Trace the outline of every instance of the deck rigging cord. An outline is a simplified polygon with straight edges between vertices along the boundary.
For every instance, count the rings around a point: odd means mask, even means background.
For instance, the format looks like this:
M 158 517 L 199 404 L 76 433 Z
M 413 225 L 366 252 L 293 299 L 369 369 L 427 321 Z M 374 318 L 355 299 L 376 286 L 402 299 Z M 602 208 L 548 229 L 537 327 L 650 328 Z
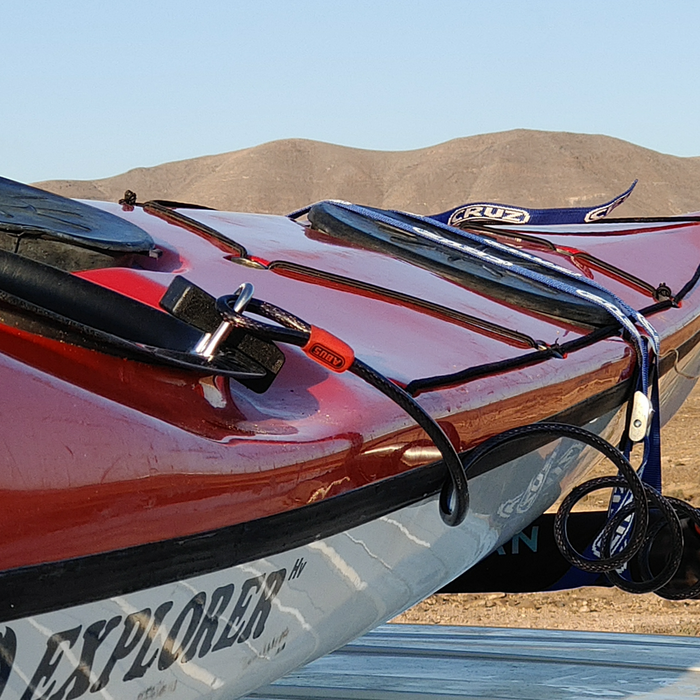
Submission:
M 463 461 L 437 422 L 403 389 L 355 357 L 350 348 L 330 334 L 269 303 L 252 298 L 252 289 L 217 299 L 217 309 L 226 323 L 265 338 L 299 346 L 313 359 L 334 371 L 349 371 L 376 388 L 400 406 L 424 429 L 441 453 L 450 477 L 444 484 L 440 496 L 440 514 L 447 525 L 456 526 L 466 518 L 469 502 L 467 473 L 474 463 L 498 447 L 529 434 L 547 435 L 552 438 L 570 438 L 582 442 L 603 454 L 618 468 L 618 476 L 592 480 L 575 488 L 564 501 L 555 521 L 555 537 L 565 559 L 583 571 L 606 574 L 615 585 L 633 592 L 655 590 L 669 599 L 700 595 L 700 580 L 688 587 L 671 585 L 683 556 L 683 534 L 678 514 L 700 528 L 700 513 L 686 502 L 661 496 L 658 409 L 658 335 L 644 316 L 593 280 L 512 246 L 424 217 L 402 214 L 410 222 L 404 223 L 379 211 L 342 202 L 332 202 L 337 206 L 445 247 L 551 288 L 562 294 L 580 297 L 604 309 L 625 332 L 635 349 L 637 360 L 637 383 L 635 398 L 642 395 L 647 403 L 629 420 L 623 452 L 596 435 L 576 426 L 554 423 L 540 423 L 508 431 L 485 442 Z M 593 556 L 577 553 L 569 541 L 566 526 L 571 510 L 581 497 L 600 488 L 614 488 L 607 523 L 596 539 Z M 657 536 L 666 529 L 671 540 L 670 553 L 659 572 L 652 572 L 652 549 Z M 675 298 L 666 293 L 656 297 L 659 309 L 675 305 L 697 280 L 700 269 Z M 560 279 L 553 279 L 545 273 L 498 258 L 501 252 L 556 272 Z M 636 472 L 628 460 L 632 442 L 644 442 L 644 454 L 640 468 Z M 273 321 L 276 325 L 256 321 L 243 314 L 245 310 Z M 636 564 L 637 581 L 624 571 L 629 563 Z M 450 237 L 428 229 L 426 225 L 444 230 Z M 476 249 L 470 243 L 489 248 L 488 254 Z M 149 213 L 164 216 L 165 212 L 148 207 Z M 244 293 L 251 298 L 244 304 L 239 300 Z M 247 251 L 239 246 L 237 253 L 247 257 Z M 293 218 L 307 212 L 307 208 L 289 216 Z M 454 240 L 455 233 L 465 240 Z
M 486 376 L 542 362 L 554 357 L 560 358 L 571 352 L 581 349 L 618 332 L 617 323 L 604 328 L 596 329 L 576 340 L 551 344 L 531 338 L 519 332 L 479 318 L 457 313 L 407 294 L 285 261 L 267 261 L 252 255 L 238 242 L 176 209 L 209 209 L 200 205 L 158 200 L 138 203 L 134 193 L 128 190 L 119 202 L 127 210 L 131 210 L 136 206 L 142 207 L 145 212 L 211 240 L 224 249 L 233 254 L 232 260 L 238 260 L 262 269 L 268 269 L 279 274 L 301 275 L 312 284 L 324 281 L 354 288 L 360 293 L 364 290 L 412 306 L 432 308 L 444 314 L 452 313 L 457 320 L 473 327 L 478 332 L 492 333 L 506 342 L 525 343 L 536 350 L 527 355 L 469 368 L 446 375 L 414 379 L 405 388 L 413 397 L 423 392 L 463 383 Z M 663 294 L 657 303 L 639 311 L 640 315 L 647 316 L 678 304 L 700 278 L 700 265 L 693 276 L 678 294 L 671 296 Z M 309 211 L 308 206 L 289 214 L 288 218 L 295 220 Z M 622 203 L 631 189 L 609 204 Z M 629 276 L 625 271 L 616 269 L 619 277 L 624 280 Z M 663 219 L 656 217 L 648 221 L 678 221 L 674 218 Z M 564 212 L 592 211 L 575 208 Z M 560 210 L 538 210 L 539 214 Z M 634 222 L 644 222 L 648 219 L 629 219 Z M 695 221 L 694 217 L 688 217 L 687 221 Z
M 407 221 L 398 220 L 379 211 L 342 202 L 334 202 L 335 206 L 453 250 L 482 260 L 487 264 L 542 284 L 564 294 L 581 297 L 603 308 L 626 333 L 637 353 L 637 382 L 622 451 L 574 426 L 555 424 L 529 426 L 530 431 L 582 441 L 607 456 L 618 467 L 618 476 L 589 481 L 574 490 L 564 503 L 556 520 L 555 538 L 562 553 L 572 565 L 586 572 L 604 572 L 617 586 L 633 592 L 657 591 L 668 597 L 685 597 L 700 592 L 700 582 L 689 587 L 673 588 L 671 582 L 680 566 L 683 552 L 683 540 L 681 524 L 676 511 L 700 525 L 697 511 L 683 502 L 661 496 L 658 382 L 659 339 L 655 330 L 643 315 L 596 282 L 527 252 L 471 232 L 462 231 L 441 222 L 418 216 L 402 214 Z M 600 488 L 613 488 L 606 525 L 593 543 L 593 557 L 577 553 L 568 539 L 566 525 L 572 508 L 584 495 Z M 651 572 L 650 560 L 655 537 L 665 529 L 671 537 L 670 555 L 657 574 Z M 552 279 L 538 270 L 515 264 L 498 256 L 502 251 L 523 261 L 558 273 L 559 279 Z M 643 442 L 643 457 L 636 472 L 628 459 L 635 442 Z M 658 302 L 676 303 L 667 287 L 662 285 L 650 291 Z M 642 571 L 643 580 L 633 580 L 630 573 L 619 573 L 637 557 L 637 571 Z M 487 451 L 527 431 L 506 434 L 485 447 Z M 441 508 L 448 500 L 454 486 L 450 483 L 441 495 Z M 473 464 L 471 460 L 463 465 L 466 473 Z M 649 519 L 650 505 L 655 521 L 650 525 Z M 469 244 L 489 248 L 487 253 Z M 637 278 L 627 281 L 641 287 Z M 455 232 L 464 240 L 455 240 Z M 450 235 L 443 236 L 437 228 Z

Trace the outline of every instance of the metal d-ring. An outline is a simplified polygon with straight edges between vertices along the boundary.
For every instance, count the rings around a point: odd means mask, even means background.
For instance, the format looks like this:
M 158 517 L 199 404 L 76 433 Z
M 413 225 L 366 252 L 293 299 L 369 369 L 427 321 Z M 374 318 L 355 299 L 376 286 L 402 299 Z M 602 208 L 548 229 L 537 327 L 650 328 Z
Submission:
M 214 332 L 204 334 L 195 348 L 194 353 L 208 360 L 213 358 L 222 342 L 226 339 L 234 325 L 229 320 L 224 320 Z M 239 314 L 244 311 L 252 297 L 255 289 L 251 283 L 246 282 L 241 284 L 233 295 L 236 299 L 232 309 L 234 313 Z

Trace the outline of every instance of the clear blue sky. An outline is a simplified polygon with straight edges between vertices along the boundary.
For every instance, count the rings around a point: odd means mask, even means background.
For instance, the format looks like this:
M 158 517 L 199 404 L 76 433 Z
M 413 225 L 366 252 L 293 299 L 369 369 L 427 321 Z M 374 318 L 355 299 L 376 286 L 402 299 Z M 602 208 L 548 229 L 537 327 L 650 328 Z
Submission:
M 277 139 L 301 137 L 363 148 L 387 150 L 417 149 L 462 136 L 520 128 L 607 134 L 668 154 L 700 157 L 700 1 L 532 0 L 196 0 L 9 0 L 0 4 L 2 47 L 0 73 L 0 174 L 27 182 L 55 178 L 88 179 L 111 176 L 135 167 L 241 149 Z

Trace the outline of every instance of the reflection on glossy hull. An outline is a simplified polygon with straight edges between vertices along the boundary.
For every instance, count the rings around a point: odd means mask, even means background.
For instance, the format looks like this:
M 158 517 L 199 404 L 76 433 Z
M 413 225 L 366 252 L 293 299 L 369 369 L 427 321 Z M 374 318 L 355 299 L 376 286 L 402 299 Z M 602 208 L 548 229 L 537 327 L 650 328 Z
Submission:
M 7 623 L 3 635 L 5 689 L 0 697 L 76 697 L 103 690 L 114 698 L 150 697 L 162 692 L 180 700 L 239 696 L 344 644 L 414 604 L 494 550 L 553 503 L 565 484 L 582 476 L 594 458 L 566 440 L 560 440 L 537 452 L 528 454 L 472 480 L 472 508 L 460 528 L 447 528 L 439 516 L 436 497 L 336 535 L 251 563 L 116 598 Z M 612 412 L 587 426 L 607 436 L 619 429 L 619 412 Z

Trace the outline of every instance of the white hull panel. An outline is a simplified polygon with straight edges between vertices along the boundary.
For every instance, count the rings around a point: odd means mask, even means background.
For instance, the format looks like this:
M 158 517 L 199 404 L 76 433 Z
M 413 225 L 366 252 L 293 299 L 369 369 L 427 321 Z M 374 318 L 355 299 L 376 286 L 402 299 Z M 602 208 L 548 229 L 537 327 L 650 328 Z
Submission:
M 579 478 L 596 456 L 588 449 L 582 457 L 580 446 L 560 441 L 470 480 L 471 504 L 468 517 L 458 529 L 444 526 L 433 498 L 339 534 L 261 560 L 115 598 L 8 622 L 0 630 L 4 637 L 0 681 L 6 678 L 0 698 L 67 700 L 82 697 L 147 700 L 164 696 L 176 700 L 209 700 L 238 697 L 341 646 L 418 602 L 494 550 L 544 511 L 574 479 Z M 614 412 L 588 426 L 608 435 L 620 428 Z

